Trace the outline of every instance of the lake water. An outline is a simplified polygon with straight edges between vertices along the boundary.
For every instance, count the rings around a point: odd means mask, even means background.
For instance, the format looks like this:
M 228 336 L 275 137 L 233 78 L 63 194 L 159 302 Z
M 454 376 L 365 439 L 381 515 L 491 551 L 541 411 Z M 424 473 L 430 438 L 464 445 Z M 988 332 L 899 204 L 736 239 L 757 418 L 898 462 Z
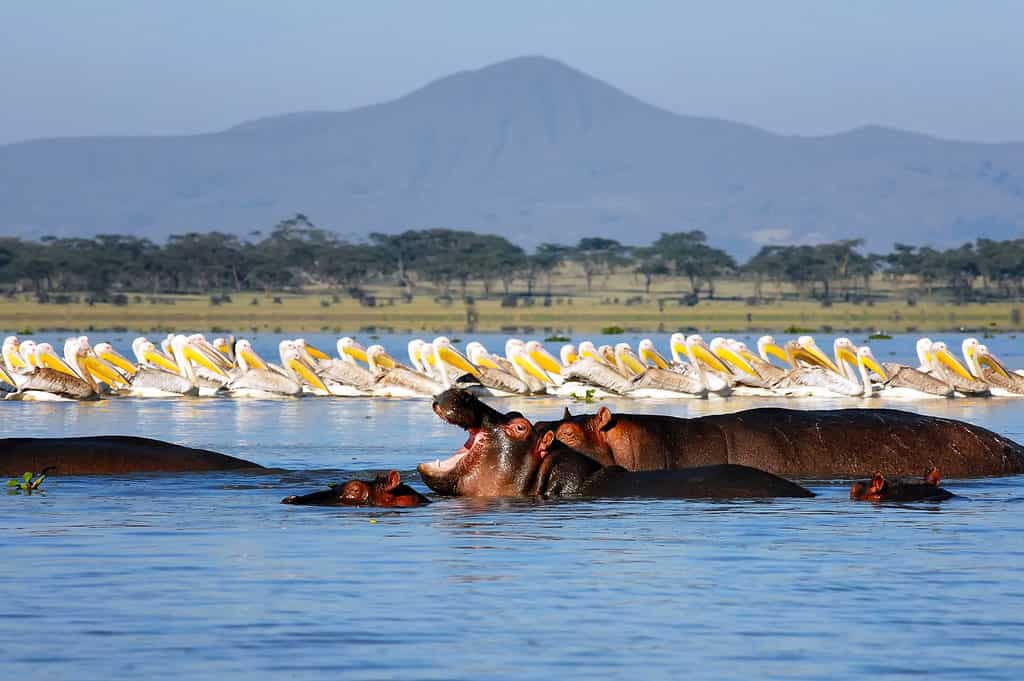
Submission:
M 97 403 L 0 403 L 6 435 L 138 434 L 229 453 L 290 472 L 49 478 L 45 496 L 0 496 L 0 537 L 3 543 L 0 643 L 5 678 L 89 679 L 399 677 L 412 679 L 551 678 L 809 678 L 865 676 L 966 679 L 1021 678 L 1024 658 L 1024 477 L 943 483 L 962 498 L 939 504 L 875 505 L 848 501 L 848 485 L 812 483 L 817 499 L 729 502 L 619 500 L 576 502 L 440 499 L 428 507 L 404 510 L 288 507 L 278 503 L 283 496 L 318 489 L 329 481 L 395 467 L 416 487 L 415 464 L 454 452 L 466 436 L 438 420 L 424 400 L 306 398 L 298 400 L 107 400 Z M 894 405 L 979 424 L 1024 441 L 1024 401 L 963 399 Z M 612 409 L 693 415 L 766 405 L 854 407 L 857 401 L 731 400 L 665 402 L 609 400 Z M 555 418 L 564 404 L 557 399 L 494 400 L 536 418 Z M 914 337 L 872 343 L 879 360 L 912 361 Z M 1005 335 L 985 342 L 1013 367 L 1024 366 L 1023 342 Z M 278 337 L 256 337 L 256 349 L 272 357 Z M 380 339 L 398 356 L 407 338 Z M 335 337 L 309 339 L 331 351 Z M 494 350 L 504 345 L 497 336 L 483 339 Z

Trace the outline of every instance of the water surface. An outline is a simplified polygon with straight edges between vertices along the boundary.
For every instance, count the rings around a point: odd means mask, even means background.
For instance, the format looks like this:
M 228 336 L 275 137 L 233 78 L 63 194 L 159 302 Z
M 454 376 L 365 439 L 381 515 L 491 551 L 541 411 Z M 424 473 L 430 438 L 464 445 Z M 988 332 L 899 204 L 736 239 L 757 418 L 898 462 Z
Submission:
M 296 400 L 113 400 L 84 404 L 0 403 L 7 435 L 139 434 L 220 451 L 291 470 L 266 474 L 143 475 L 48 479 L 46 496 L 0 497 L 0 534 L 4 548 L 0 629 L 6 678 L 86 679 L 323 677 L 472 679 L 520 676 L 564 678 L 819 678 L 830 676 L 1018 678 L 1024 665 L 1024 477 L 946 482 L 961 498 L 941 504 L 876 505 L 850 503 L 845 485 L 812 484 L 818 499 L 728 502 L 618 500 L 577 502 L 441 500 L 425 508 L 402 510 L 282 507 L 278 500 L 351 475 L 397 467 L 416 487 L 415 463 L 453 452 L 466 436 L 433 416 L 425 400 L 313 399 Z M 992 400 L 927 401 L 894 406 L 963 419 L 1024 441 L 1024 401 Z M 855 406 L 859 401 L 730 400 L 607 402 L 612 409 L 693 415 L 759 406 Z M 556 417 L 564 403 L 557 399 L 499 400 L 536 418 Z M 879 358 L 911 362 L 913 337 L 872 343 Z M 985 341 L 1014 367 L 1024 365 L 1017 340 L 1005 336 Z M 255 347 L 270 356 L 278 338 L 263 335 Z M 397 355 L 406 337 L 385 337 Z M 329 350 L 334 337 L 311 338 Z M 486 344 L 497 350 L 504 338 L 490 337 Z

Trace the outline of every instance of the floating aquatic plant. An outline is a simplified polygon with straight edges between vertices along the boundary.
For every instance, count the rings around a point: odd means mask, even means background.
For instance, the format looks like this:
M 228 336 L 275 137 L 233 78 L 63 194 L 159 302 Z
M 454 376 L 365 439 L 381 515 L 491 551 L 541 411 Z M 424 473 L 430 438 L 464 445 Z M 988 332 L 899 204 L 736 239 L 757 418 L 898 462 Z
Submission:
M 30 495 L 34 492 L 45 493 L 40 487 L 42 483 L 46 478 L 48 473 L 56 469 L 54 466 L 46 467 L 38 476 L 32 472 L 26 472 L 19 478 L 13 478 L 8 480 L 7 485 L 9 494 L 23 494 Z

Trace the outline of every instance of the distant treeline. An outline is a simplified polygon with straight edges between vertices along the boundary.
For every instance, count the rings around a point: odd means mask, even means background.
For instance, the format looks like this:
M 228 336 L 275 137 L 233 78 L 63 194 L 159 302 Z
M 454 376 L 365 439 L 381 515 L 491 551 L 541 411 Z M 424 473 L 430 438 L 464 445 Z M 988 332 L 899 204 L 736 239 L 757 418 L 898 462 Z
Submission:
M 129 235 L 100 235 L 90 239 L 45 237 L 37 241 L 0 237 L 0 286 L 8 292 L 34 291 L 43 299 L 53 294 L 84 291 L 103 299 L 122 291 L 158 294 L 301 290 L 307 288 L 347 290 L 357 297 L 369 283 L 396 283 L 411 297 L 426 283 L 442 294 L 465 293 L 471 282 L 480 283 L 486 295 L 501 291 L 551 292 L 553 274 L 568 262 L 577 266 L 588 290 L 601 285 L 615 272 L 631 272 L 648 292 L 654 282 L 673 277 L 691 299 L 715 296 L 715 283 L 726 277 L 750 280 L 753 303 L 764 299 L 766 285 L 790 285 L 801 295 L 823 301 L 860 300 L 871 294 L 871 281 L 878 272 L 914 295 L 931 295 L 940 291 L 958 301 L 1024 298 L 1024 239 L 997 241 L 983 239 L 949 250 L 898 244 L 887 254 L 862 253 L 862 240 L 846 240 L 815 245 L 766 246 L 742 265 L 726 252 L 708 244 L 703 231 L 664 233 L 650 246 L 633 247 L 605 238 L 583 238 L 574 247 L 546 242 L 530 253 L 500 236 L 444 229 L 412 230 L 397 235 L 372 233 L 366 243 L 350 243 L 314 225 L 302 214 L 277 224 L 267 236 L 256 233 L 251 241 L 220 232 L 175 234 L 163 245 Z

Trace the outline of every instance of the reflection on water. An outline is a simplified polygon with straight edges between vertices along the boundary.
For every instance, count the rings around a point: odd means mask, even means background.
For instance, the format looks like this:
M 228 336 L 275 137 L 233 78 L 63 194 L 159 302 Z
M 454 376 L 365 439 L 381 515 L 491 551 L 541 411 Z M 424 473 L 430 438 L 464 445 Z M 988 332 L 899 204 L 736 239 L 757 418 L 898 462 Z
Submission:
M 340 399 L 278 400 L 112 400 L 92 404 L 0 403 L 7 435 L 138 434 L 210 448 L 293 470 L 268 473 L 48 479 L 46 496 L 0 497 L 4 590 L 0 606 L 5 678 L 320 677 L 504 678 L 511 676 L 586 678 L 816 678 L 853 675 L 1016 678 L 1024 662 L 1024 585 L 1024 478 L 947 482 L 962 497 L 943 504 L 872 505 L 850 503 L 845 486 L 814 486 L 818 499 L 727 502 L 617 500 L 613 501 L 441 500 L 425 508 L 405 510 L 282 507 L 277 501 L 353 472 L 395 467 L 411 476 L 417 462 L 456 450 L 465 434 L 440 422 L 423 401 Z M 1023 440 L 1022 404 L 1011 400 L 933 400 L 893 406 L 964 419 Z M 612 409 L 694 415 L 762 406 L 844 407 L 859 401 L 727 400 L 661 402 L 610 400 Z M 556 418 L 564 404 L 559 399 L 501 401 L 534 417 Z M 1013 366 L 1024 366 L 1011 338 L 986 341 Z

